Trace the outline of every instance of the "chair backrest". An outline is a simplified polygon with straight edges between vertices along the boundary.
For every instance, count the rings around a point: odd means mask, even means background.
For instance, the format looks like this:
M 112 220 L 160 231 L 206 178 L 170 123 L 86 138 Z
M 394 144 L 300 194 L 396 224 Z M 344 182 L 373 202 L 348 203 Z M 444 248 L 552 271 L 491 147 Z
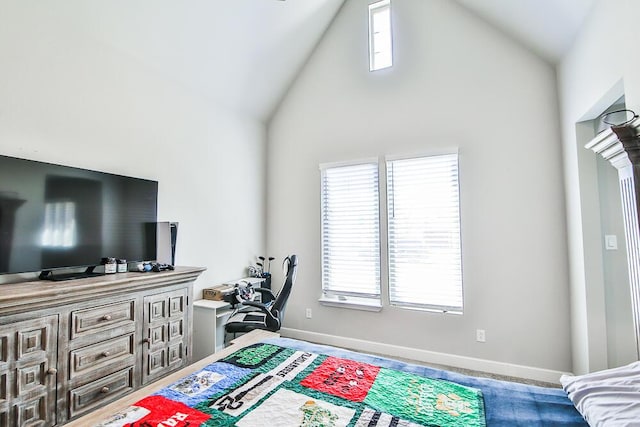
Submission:
M 285 259 L 284 262 L 287 269 L 283 285 L 270 308 L 271 313 L 282 322 L 287 301 L 290 295 L 293 286 L 295 282 L 297 273 L 298 259 L 297 255 L 291 255 Z

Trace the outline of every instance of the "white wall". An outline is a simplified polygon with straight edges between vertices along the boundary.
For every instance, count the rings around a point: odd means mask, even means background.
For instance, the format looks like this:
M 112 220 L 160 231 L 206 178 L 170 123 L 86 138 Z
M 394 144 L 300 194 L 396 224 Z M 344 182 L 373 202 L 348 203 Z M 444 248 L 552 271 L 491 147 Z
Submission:
M 597 208 L 597 184 L 594 173 L 596 163 L 594 155 L 583 148 L 585 140 L 577 123 L 594 118 L 624 94 L 627 107 L 640 113 L 640 56 L 633 54 L 633 47 L 640 35 L 637 21 L 640 16 L 640 2 L 632 0 L 598 0 L 575 43 L 558 68 L 558 80 L 561 104 L 562 139 L 567 207 L 568 237 L 571 280 L 572 330 L 573 364 L 575 372 L 582 373 L 607 367 L 605 296 L 601 258 L 602 239 L 598 228 L 600 212 Z
M 617 236 L 618 250 L 604 250 L 602 254 L 605 297 L 606 330 L 607 338 L 607 366 L 611 368 L 624 365 L 636 360 L 637 356 L 633 318 L 630 294 L 626 244 L 625 239 L 620 184 L 617 170 L 607 161 L 600 156 L 597 160 L 598 185 L 599 189 L 601 218 L 601 236 L 612 235 Z
M 268 167 L 267 236 L 269 253 L 281 257 L 291 252 L 300 255 L 299 275 L 285 317 L 285 327 L 425 350 L 554 370 L 571 371 L 570 327 L 566 235 L 555 74 L 552 67 L 448 0 L 406 0 L 394 2 L 395 64 L 390 71 L 368 72 L 367 0 L 348 0 L 269 124 Z M 320 233 L 320 163 L 394 154 L 425 153 L 448 147 L 459 147 L 465 309 L 462 316 L 412 311 L 387 306 L 379 313 L 375 313 L 321 306 Z M 476 343 L 476 328 L 486 329 L 487 343 Z M 313 309 L 313 319 L 305 319 L 306 307 Z
M 0 154 L 15 156 L 151 179 L 159 180 L 159 219 L 180 222 L 176 262 L 181 265 L 203 266 L 208 268 L 196 285 L 196 298 L 201 295 L 200 288 L 245 275 L 244 269 L 264 247 L 264 221 L 265 129 L 258 121 L 219 107 L 215 103 L 185 89 L 125 55 L 56 20 L 53 10 L 41 5 L 36 7 L 25 2 L 5 2 L 0 13 Z

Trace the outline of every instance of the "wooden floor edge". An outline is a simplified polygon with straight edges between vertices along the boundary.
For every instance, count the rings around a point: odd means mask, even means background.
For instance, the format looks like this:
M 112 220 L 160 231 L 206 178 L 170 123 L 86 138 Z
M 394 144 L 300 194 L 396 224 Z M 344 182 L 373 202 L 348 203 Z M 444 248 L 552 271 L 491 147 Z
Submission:
M 67 427 L 84 427 L 97 425 L 106 420 L 111 416 L 126 409 L 139 400 L 169 385 L 186 376 L 198 371 L 209 364 L 219 360 L 242 348 L 266 339 L 280 337 L 278 333 L 260 330 L 255 330 L 231 341 L 231 345 L 222 350 L 169 375 L 157 381 L 77 419 L 70 421 L 64 425 Z

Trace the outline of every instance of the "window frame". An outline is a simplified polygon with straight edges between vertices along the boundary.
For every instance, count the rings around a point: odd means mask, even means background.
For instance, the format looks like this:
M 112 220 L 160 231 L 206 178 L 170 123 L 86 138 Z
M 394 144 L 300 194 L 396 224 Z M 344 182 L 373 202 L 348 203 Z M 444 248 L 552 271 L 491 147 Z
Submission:
M 446 150 L 434 151 L 428 153 L 405 155 L 389 155 L 384 158 L 385 187 L 384 204 L 384 218 L 386 226 L 386 236 L 384 236 L 384 242 L 386 249 L 386 263 L 385 267 L 386 279 L 387 295 L 390 306 L 406 309 L 426 311 L 451 314 L 463 314 L 464 310 L 464 285 L 463 262 L 462 237 L 462 219 L 460 191 L 460 164 L 459 153 L 457 149 L 450 149 Z M 393 302 L 391 295 L 392 291 L 391 274 L 392 266 L 390 245 L 391 239 L 390 235 L 391 231 L 391 226 L 390 222 L 391 218 L 390 211 L 391 209 L 389 177 L 389 163 L 394 161 L 413 160 L 442 156 L 455 156 L 456 170 L 456 186 L 458 232 L 457 236 L 459 252 L 458 254 L 460 282 L 459 280 L 460 302 L 459 306 L 444 305 L 429 303 L 423 303 L 413 304 L 405 302 Z
M 324 179 L 322 175 L 324 169 L 335 167 L 349 166 L 368 163 L 377 165 L 378 172 L 378 208 L 379 280 L 380 298 L 362 298 L 351 295 L 326 295 L 324 291 L 324 277 L 321 278 L 322 293 L 319 302 L 323 305 L 345 308 L 372 311 L 381 311 L 383 307 L 388 307 L 445 314 L 462 315 L 464 310 L 464 288 L 462 233 L 462 215 L 460 191 L 461 185 L 459 152 L 457 148 L 440 150 L 432 150 L 426 153 L 415 153 L 407 155 L 388 155 L 381 158 L 369 158 L 349 161 L 320 164 L 321 177 L 320 182 L 321 224 L 321 255 L 321 275 L 324 275 L 324 220 L 323 191 Z M 460 307 L 446 307 L 435 304 L 407 304 L 391 302 L 391 292 L 390 277 L 391 265 L 389 245 L 389 215 L 388 162 L 397 160 L 416 159 L 426 157 L 434 157 L 443 155 L 455 155 L 457 167 L 456 176 L 457 186 L 459 255 L 461 303 Z
M 320 255 L 321 261 L 321 287 L 322 295 L 319 301 L 324 305 L 343 307 L 372 311 L 379 311 L 382 307 L 382 298 L 384 291 L 382 282 L 383 278 L 381 262 L 382 262 L 382 253 L 381 228 L 383 221 L 380 210 L 381 203 L 380 198 L 382 193 L 380 188 L 381 182 L 380 159 L 376 157 L 343 162 L 323 163 L 319 165 L 320 173 L 321 177 L 320 182 L 320 201 L 321 207 L 320 211 L 321 241 Z M 377 196 L 377 203 L 375 211 L 377 218 L 377 228 L 376 232 L 377 236 L 377 295 L 354 292 L 343 292 L 332 290 L 327 290 L 325 286 L 326 281 L 325 268 L 325 207 L 325 187 L 326 171 L 330 169 L 361 166 L 362 165 L 369 165 L 375 167 L 377 182 L 375 189 Z
M 382 70 L 393 67 L 393 29 L 391 11 L 391 0 L 381 0 L 368 5 L 368 27 L 369 49 L 369 71 L 372 72 Z M 377 48 L 379 48 L 376 43 L 375 40 L 376 29 L 374 25 L 374 20 L 375 16 L 385 11 L 386 9 L 389 14 L 388 36 L 389 50 L 388 54 L 389 58 L 389 62 L 379 66 L 376 65 Z

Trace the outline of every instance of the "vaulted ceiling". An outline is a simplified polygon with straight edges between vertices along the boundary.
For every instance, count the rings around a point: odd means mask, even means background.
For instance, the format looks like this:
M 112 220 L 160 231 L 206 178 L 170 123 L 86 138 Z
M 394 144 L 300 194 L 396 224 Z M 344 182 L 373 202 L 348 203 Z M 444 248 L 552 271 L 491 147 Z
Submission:
M 558 63 L 571 46 L 580 28 L 596 0 L 456 0 L 475 14 L 523 44 L 551 63 Z
M 335 15 L 344 0 L 191 0 L 187 1 L 165 0 L 62 0 L 42 3 L 29 12 L 39 13 L 39 8 L 48 8 L 48 15 L 62 24 L 75 29 L 80 37 L 87 37 L 118 51 L 171 80 L 220 104 L 262 120 L 266 119 L 277 104 Z M 8 0 L 18 4 L 23 0 Z
M 47 7 L 47 13 L 63 25 L 74 28 L 80 36 L 89 38 L 119 51 L 181 85 L 230 108 L 263 120 L 267 120 L 345 0 L 191 0 L 187 2 L 172 0 L 64 0 L 35 4 L 21 0 L 5 0 L 13 2 L 13 7 L 30 7 L 25 16 Z M 476 15 L 553 63 L 558 61 L 570 46 L 581 24 L 595 0 L 454 0 Z

